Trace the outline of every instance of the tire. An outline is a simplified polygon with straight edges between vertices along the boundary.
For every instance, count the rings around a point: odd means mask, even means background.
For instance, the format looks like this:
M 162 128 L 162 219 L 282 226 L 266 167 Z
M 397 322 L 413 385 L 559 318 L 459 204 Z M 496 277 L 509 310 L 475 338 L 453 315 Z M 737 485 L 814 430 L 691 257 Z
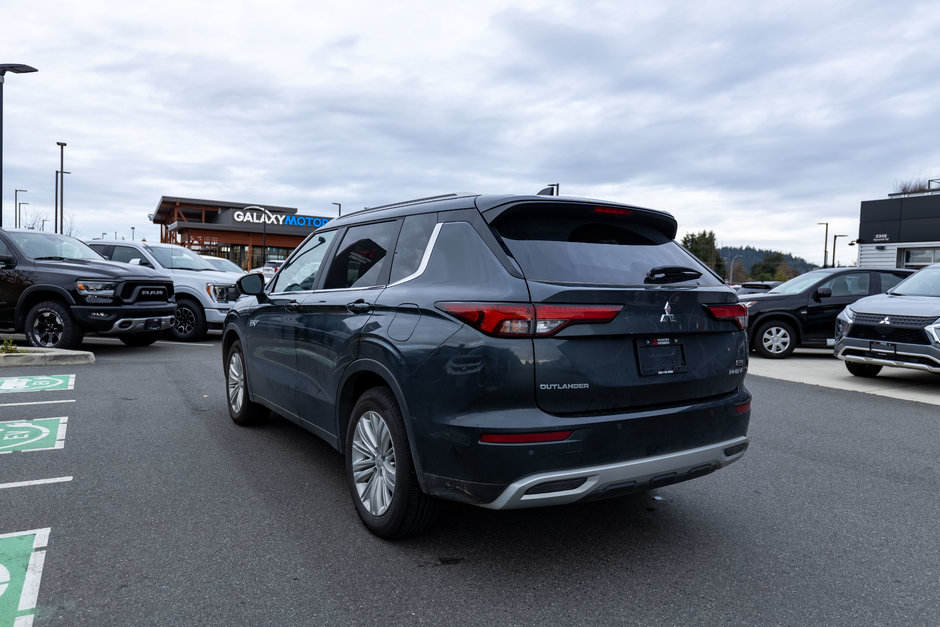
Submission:
M 132 346 L 149 346 L 158 340 L 162 335 L 163 331 L 159 331 L 155 332 L 143 332 L 120 335 L 119 338 L 125 345 Z
M 427 529 L 433 523 L 437 513 L 437 502 L 422 492 L 419 486 L 401 413 L 394 396 L 388 388 L 381 387 L 368 390 L 359 398 L 352 411 L 346 432 L 345 446 L 347 483 L 359 517 L 370 532 L 383 539 L 399 539 L 419 534 Z
M 43 301 L 33 306 L 26 315 L 24 332 L 27 340 L 31 346 L 44 348 L 73 349 L 77 348 L 81 345 L 84 335 L 84 330 L 78 326 L 65 305 L 56 301 Z
M 247 373 L 242 345 L 236 340 L 229 348 L 225 360 L 226 394 L 228 410 L 233 421 L 237 424 L 244 426 L 254 425 L 264 421 L 270 413 L 265 407 L 250 400 L 248 390 Z
M 202 307 L 195 301 L 188 299 L 182 299 L 178 301 L 173 323 L 169 331 L 172 338 L 179 341 L 197 341 L 203 339 L 207 333 L 207 325 Z
M 846 361 L 845 365 L 848 371 L 854 376 L 870 378 L 870 377 L 874 377 L 882 370 L 882 366 L 878 365 L 860 363 L 856 362 L 850 362 Z
M 780 359 L 790 356 L 796 348 L 797 336 L 791 324 L 783 321 L 770 321 L 759 326 L 755 332 L 753 344 L 757 353 L 765 358 Z

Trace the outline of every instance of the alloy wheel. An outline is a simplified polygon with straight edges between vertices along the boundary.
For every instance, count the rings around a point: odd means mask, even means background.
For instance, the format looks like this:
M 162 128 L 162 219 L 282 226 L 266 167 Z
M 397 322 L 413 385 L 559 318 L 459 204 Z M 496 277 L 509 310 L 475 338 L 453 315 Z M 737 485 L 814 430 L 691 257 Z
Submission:
M 38 344 L 44 347 L 55 347 L 60 343 L 65 327 L 64 322 L 56 312 L 51 310 L 44 310 L 39 313 L 34 322 L 32 330 L 33 335 Z
M 235 350 L 231 356 L 229 362 L 227 387 L 229 404 L 232 411 L 237 414 L 241 411 L 245 396 L 245 380 L 241 353 Z
M 360 501 L 369 513 L 375 516 L 381 516 L 388 510 L 395 492 L 396 472 L 395 450 L 390 431 L 382 416 L 374 411 L 367 411 L 359 419 L 356 425 L 352 443 L 352 468 L 355 485 Z
M 187 307 L 178 307 L 175 313 L 174 327 L 179 335 L 187 335 L 194 330 L 196 323 L 195 315 L 193 311 Z

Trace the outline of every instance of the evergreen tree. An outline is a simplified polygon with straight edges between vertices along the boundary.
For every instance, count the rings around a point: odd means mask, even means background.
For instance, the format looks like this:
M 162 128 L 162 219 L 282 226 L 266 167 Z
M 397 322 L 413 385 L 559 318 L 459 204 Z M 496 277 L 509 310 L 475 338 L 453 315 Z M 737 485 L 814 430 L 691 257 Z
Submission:
M 690 233 L 685 235 L 682 240 L 682 245 L 694 255 L 713 270 L 720 276 L 724 278 L 727 274 L 727 269 L 725 261 L 719 252 L 716 246 L 716 237 L 713 231 L 703 231 L 701 233 L 695 234 Z

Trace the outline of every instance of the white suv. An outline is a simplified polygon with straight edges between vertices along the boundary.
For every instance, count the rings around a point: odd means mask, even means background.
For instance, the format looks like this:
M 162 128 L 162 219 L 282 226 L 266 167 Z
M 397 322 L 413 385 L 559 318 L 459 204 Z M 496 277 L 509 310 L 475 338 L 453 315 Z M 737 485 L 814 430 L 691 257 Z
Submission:
M 175 319 L 170 331 L 175 340 L 194 341 L 204 338 L 209 329 L 220 329 L 226 314 L 239 295 L 234 283 L 242 274 L 217 271 L 211 264 L 190 249 L 178 245 L 128 241 L 93 240 L 86 243 L 105 258 L 114 261 L 149 267 L 164 272 L 172 278 L 178 304 Z

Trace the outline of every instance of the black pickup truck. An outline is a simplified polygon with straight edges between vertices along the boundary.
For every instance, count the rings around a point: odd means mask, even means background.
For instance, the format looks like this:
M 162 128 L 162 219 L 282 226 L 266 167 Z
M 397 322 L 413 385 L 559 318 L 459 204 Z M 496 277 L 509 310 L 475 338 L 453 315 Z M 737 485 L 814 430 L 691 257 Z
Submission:
M 118 336 L 126 345 L 141 346 L 152 344 L 173 323 L 176 306 L 172 280 L 154 270 L 106 261 L 97 253 L 79 240 L 63 235 L 31 230 L 0 230 L 0 330 L 24 333 L 31 346 L 66 349 L 80 346 L 86 332 Z

